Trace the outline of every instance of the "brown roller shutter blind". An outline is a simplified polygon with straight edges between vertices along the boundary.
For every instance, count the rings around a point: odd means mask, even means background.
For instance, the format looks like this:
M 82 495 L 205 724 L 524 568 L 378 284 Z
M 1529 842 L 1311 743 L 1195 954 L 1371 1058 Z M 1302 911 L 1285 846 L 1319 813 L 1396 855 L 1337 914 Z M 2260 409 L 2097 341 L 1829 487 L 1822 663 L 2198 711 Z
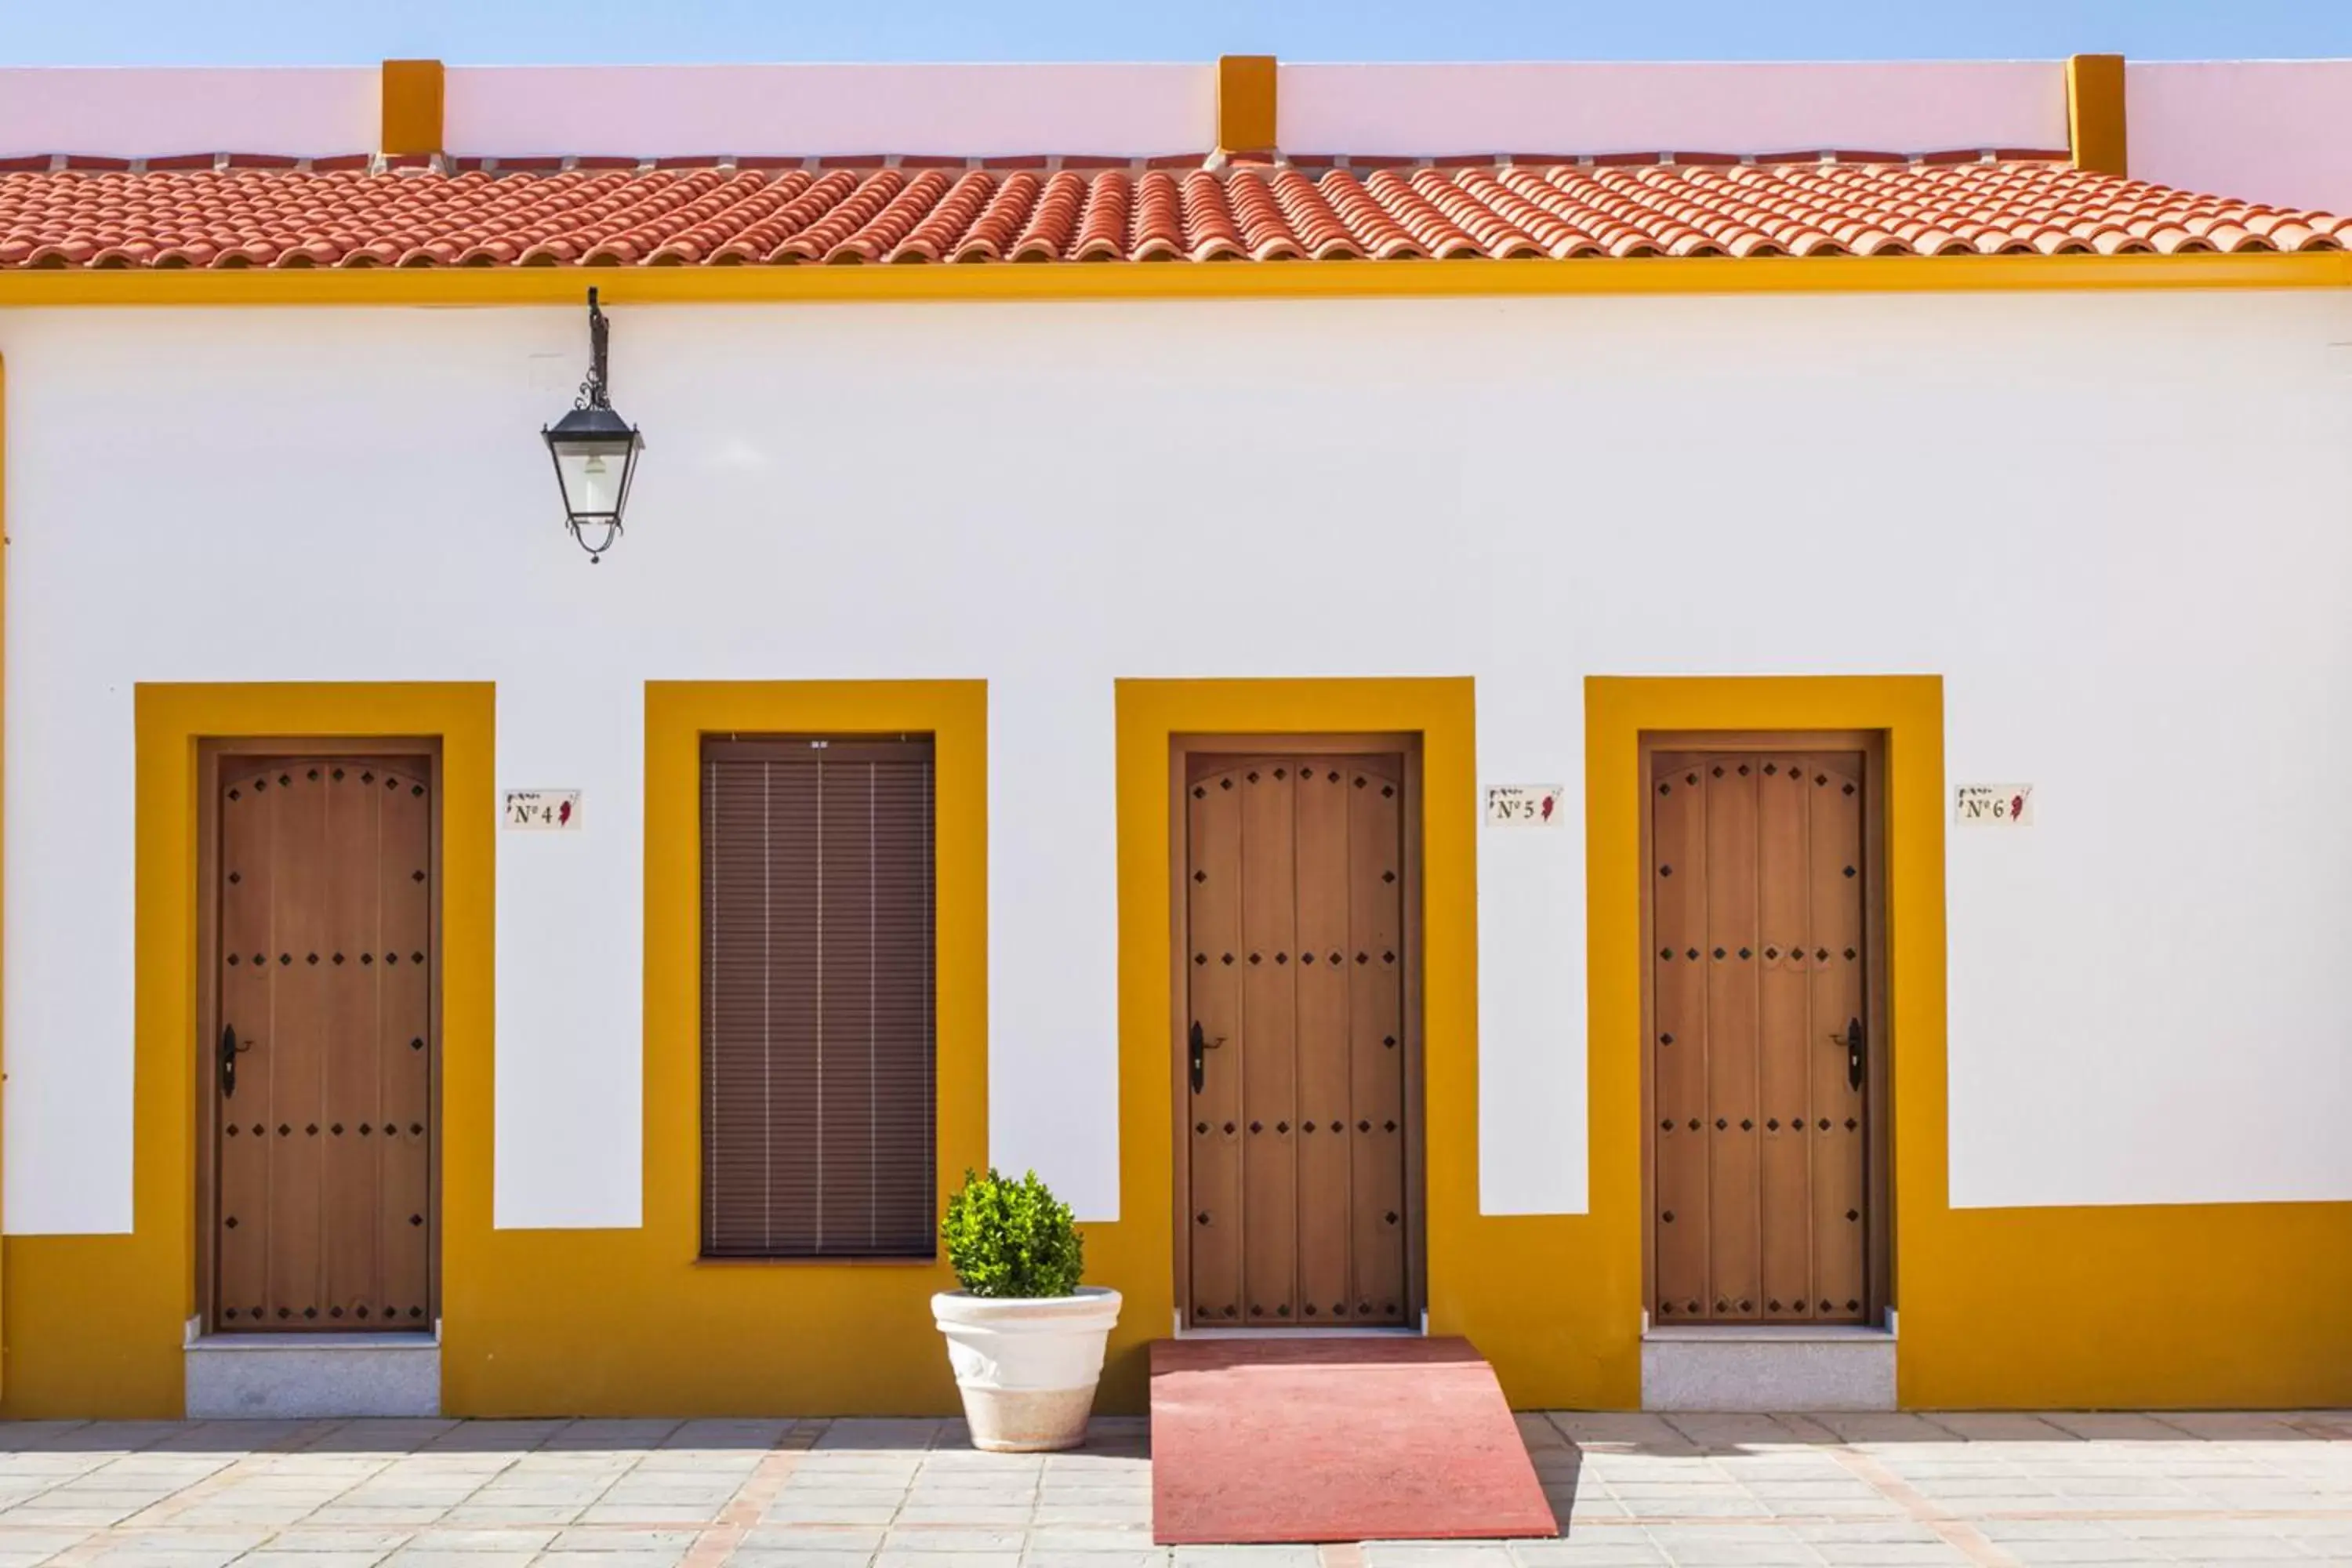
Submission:
M 711 737 L 702 744 L 704 1256 L 747 1258 L 928 1258 L 935 1255 L 933 763 L 929 739 Z

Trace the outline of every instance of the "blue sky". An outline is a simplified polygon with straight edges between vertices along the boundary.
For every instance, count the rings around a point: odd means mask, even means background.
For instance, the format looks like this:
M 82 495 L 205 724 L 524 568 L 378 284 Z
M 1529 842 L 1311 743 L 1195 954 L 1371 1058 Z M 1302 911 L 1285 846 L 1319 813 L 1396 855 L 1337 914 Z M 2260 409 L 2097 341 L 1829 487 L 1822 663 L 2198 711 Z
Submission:
M 0 0 L 0 64 L 357 64 L 412 54 L 462 63 L 833 59 L 1202 59 L 1224 52 L 1269 52 L 1292 59 L 2046 58 L 2084 50 L 2116 51 L 2144 58 L 2352 56 L 2352 0 L 1291 0 L 1287 5 L 1227 0 Z

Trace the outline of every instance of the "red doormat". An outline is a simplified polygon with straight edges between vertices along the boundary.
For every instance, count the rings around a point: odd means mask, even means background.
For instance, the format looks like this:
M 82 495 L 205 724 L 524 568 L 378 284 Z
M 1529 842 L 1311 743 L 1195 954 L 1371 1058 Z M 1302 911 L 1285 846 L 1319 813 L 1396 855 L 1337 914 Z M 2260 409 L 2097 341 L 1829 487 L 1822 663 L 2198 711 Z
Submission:
M 1301 1542 L 1556 1535 L 1558 1528 L 1493 1371 L 1465 1339 L 1374 1338 L 1159 1341 L 1151 1346 L 1150 1412 L 1155 1542 L 1172 1544 Z

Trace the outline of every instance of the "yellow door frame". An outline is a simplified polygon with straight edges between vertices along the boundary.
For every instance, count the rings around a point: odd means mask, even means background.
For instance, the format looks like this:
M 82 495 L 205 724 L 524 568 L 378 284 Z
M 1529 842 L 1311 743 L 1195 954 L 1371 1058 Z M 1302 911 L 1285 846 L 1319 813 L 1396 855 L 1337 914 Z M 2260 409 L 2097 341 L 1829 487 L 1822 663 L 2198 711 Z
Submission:
M 1875 935 L 1885 971 L 1873 988 L 1887 1026 L 1873 1058 L 1887 1064 L 1891 1096 L 1874 1107 L 1885 1131 L 1874 1140 L 1874 1155 L 1891 1143 L 1891 1212 L 1885 1220 L 1891 1272 L 1873 1283 L 1899 1309 L 1902 1263 L 1926 1205 L 1944 1205 L 1945 959 L 1942 682 L 1937 676 L 1587 678 L 1585 686 L 1588 942 L 1588 1050 L 1593 1215 L 1608 1226 L 1640 1291 L 1649 1266 L 1643 1100 L 1648 1053 L 1644 1025 L 1644 736 L 1864 731 L 1883 736 L 1884 782 L 1876 790 L 1885 930 Z M 1631 1322 L 1638 1332 L 1639 1298 Z
M 487 683 L 140 683 L 134 694 L 136 791 L 133 1213 L 129 1235 L 10 1237 L 9 1381 L 5 1413 L 10 1417 L 176 1415 L 183 1407 L 184 1325 L 198 1309 L 200 1248 L 197 1166 L 201 1094 L 209 1087 L 199 1068 L 200 743 L 208 738 L 239 736 L 353 740 L 431 736 L 442 742 L 441 1127 L 442 1260 L 445 1282 L 473 1273 L 490 1225 L 494 689 Z
M 1458 1288 L 1449 1296 L 1446 1281 L 1462 1271 L 1461 1255 L 1479 1245 L 1476 1211 L 1474 696 L 1469 678 L 1118 680 L 1116 684 L 1116 791 L 1118 827 L 1119 1222 L 1087 1226 L 1089 1271 L 1127 1295 L 1106 1373 L 1105 1408 L 1142 1408 L 1147 1344 L 1170 1333 L 1175 1309 L 1175 1075 L 1171 1067 L 1171 1021 L 1177 1005 L 1170 959 L 1173 931 L 1171 748 L 1179 736 L 1250 737 L 1326 733 L 1418 735 L 1421 747 L 1422 1031 L 1429 1043 L 1423 1082 L 1425 1259 L 1432 1331 L 1460 1332 Z

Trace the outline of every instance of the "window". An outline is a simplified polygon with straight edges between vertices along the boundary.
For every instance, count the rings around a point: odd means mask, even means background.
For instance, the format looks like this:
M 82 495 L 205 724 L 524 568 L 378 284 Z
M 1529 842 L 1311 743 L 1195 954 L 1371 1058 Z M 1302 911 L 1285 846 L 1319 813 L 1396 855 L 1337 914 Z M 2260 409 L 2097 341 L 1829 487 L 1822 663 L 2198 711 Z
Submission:
M 702 742 L 703 942 L 703 1256 L 716 1258 L 928 1258 L 935 1255 L 934 760 L 929 738 L 708 737 Z

